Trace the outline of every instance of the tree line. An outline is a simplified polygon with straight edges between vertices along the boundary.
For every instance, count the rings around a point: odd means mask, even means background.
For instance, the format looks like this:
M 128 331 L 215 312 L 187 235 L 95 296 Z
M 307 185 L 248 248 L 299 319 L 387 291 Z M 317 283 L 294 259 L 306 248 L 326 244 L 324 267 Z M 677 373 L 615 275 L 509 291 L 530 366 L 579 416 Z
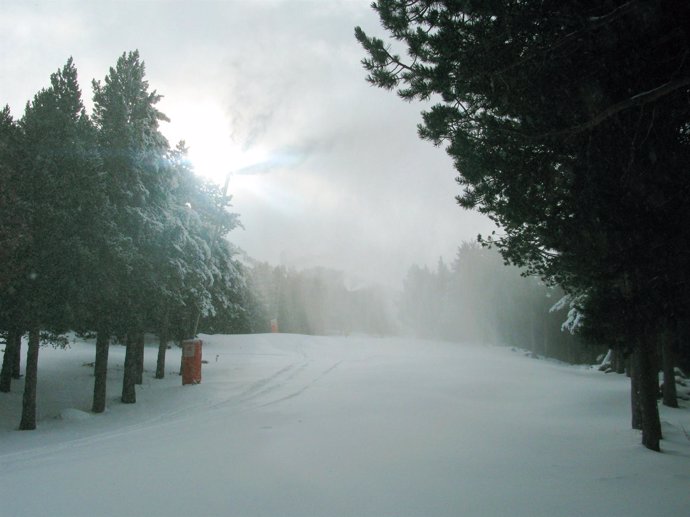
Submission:
M 22 336 L 28 334 L 24 390 L 20 430 L 36 428 L 36 395 L 39 343 L 60 341 L 56 338 L 68 330 L 96 336 L 93 412 L 105 411 L 109 343 L 114 339 L 126 345 L 121 402 L 136 403 L 135 385 L 142 382 L 144 333 L 149 331 L 160 337 L 156 378 L 163 378 L 168 340 L 195 336 L 200 322 L 221 313 L 241 322 L 246 291 L 245 276 L 235 248 L 223 237 L 239 224 L 238 215 L 227 210 L 231 199 L 217 187 L 195 177 L 183 142 L 171 147 L 160 131 L 159 124 L 168 118 L 155 107 L 162 97 L 146 81 L 144 64 L 137 51 L 123 53 L 102 81 L 92 81 L 93 113 L 87 115 L 73 59 L 50 76 L 50 84 L 28 101 L 22 117 L 15 121 L 7 105 L 0 113 L 0 327 L 5 342 L 0 391 L 10 391 L 12 377 L 17 378 Z
M 348 335 L 352 333 L 361 333 L 373 335 L 388 335 L 397 332 L 394 312 L 387 292 L 381 286 L 349 286 L 345 274 L 341 271 L 320 267 L 298 270 L 281 266 L 275 266 L 262 262 L 256 262 L 247 270 L 258 310 L 251 312 L 257 316 L 255 330 L 262 332 L 270 332 L 270 321 L 273 320 L 280 332 L 320 335 Z
M 600 346 L 591 346 L 564 327 L 565 316 L 563 311 L 553 310 L 564 295 L 560 288 L 547 285 L 535 276 L 524 276 L 519 268 L 505 265 L 503 259 L 496 250 L 484 248 L 477 243 L 463 242 L 449 266 L 440 258 L 435 269 L 415 265 L 410 268 L 403 282 L 403 289 L 399 302 L 400 319 L 405 330 L 420 337 L 446 340 L 456 342 L 467 342 L 516 347 L 540 356 L 549 357 L 575 364 L 592 364 L 605 349 Z
M 580 333 L 589 340 L 616 348 L 631 359 L 632 426 L 642 431 L 642 444 L 659 451 L 662 435 L 657 404 L 657 373 L 660 359 L 671 376 L 675 355 L 688 356 L 690 244 L 690 174 L 690 3 L 629 0 L 555 2 L 502 0 L 492 1 L 379 0 L 372 3 L 391 42 L 370 36 L 358 27 L 354 33 L 368 55 L 362 62 L 371 84 L 397 92 L 402 99 L 428 101 L 433 105 L 422 114 L 419 136 L 445 148 L 454 161 L 461 193 L 456 197 L 462 207 L 477 209 L 497 222 L 500 232 L 481 241 L 498 249 L 506 260 L 565 290 L 582 316 Z

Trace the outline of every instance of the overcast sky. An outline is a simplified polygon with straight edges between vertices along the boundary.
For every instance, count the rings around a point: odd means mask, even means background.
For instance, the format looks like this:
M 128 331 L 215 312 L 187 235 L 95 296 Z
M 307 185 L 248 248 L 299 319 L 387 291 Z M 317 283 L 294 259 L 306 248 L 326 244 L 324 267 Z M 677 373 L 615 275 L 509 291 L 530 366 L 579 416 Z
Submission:
M 138 49 L 146 65 L 149 85 L 165 96 L 158 107 L 172 119 L 161 128 L 172 144 L 183 138 L 187 142 L 196 171 L 221 183 L 229 172 L 234 207 L 246 228 L 233 232 L 229 238 L 256 259 L 298 267 L 320 265 L 345 270 L 354 281 L 379 279 L 388 284 L 398 283 L 412 263 L 434 265 L 440 256 L 451 261 L 459 244 L 493 228 L 484 217 L 462 210 L 453 200 L 458 191 L 452 164 L 444 151 L 416 137 L 422 106 L 403 102 L 393 94 L 368 85 L 360 61 L 364 54 L 352 34 L 358 24 L 368 33 L 385 36 L 369 0 L 42 0 L 0 0 L 0 104 L 9 104 L 16 119 L 21 116 L 26 101 L 49 82 L 49 76 L 73 55 L 87 107 L 91 102 L 91 79 L 102 79 L 123 52 Z

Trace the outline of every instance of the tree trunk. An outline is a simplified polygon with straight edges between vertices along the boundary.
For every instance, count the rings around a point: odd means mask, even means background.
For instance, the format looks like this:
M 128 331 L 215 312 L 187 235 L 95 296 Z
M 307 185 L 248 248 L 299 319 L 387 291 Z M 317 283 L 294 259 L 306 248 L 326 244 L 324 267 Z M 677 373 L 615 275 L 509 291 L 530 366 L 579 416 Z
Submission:
M 136 347 L 136 364 L 135 379 L 135 383 L 140 385 L 143 384 L 144 355 L 144 332 L 136 333 L 135 341 Z
M 183 374 L 184 356 L 182 353 L 182 344 L 183 342 L 186 338 L 182 332 L 180 332 L 178 336 L 178 345 L 181 351 L 180 357 L 180 364 L 179 375 L 182 376 Z
M 663 379 L 663 404 L 668 407 L 677 408 L 678 404 L 674 369 L 675 365 L 675 360 L 673 348 L 673 344 L 674 335 L 666 330 L 661 337 L 662 343 Z
M 106 405 L 106 397 L 107 375 L 110 333 L 100 329 L 97 334 L 96 345 L 96 354 L 94 368 L 94 389 L 92 411 L 95 413 L 101 413 L 105 411 Z
M 642 428 L 642 419 L 640 403 L 639 384 L 639 370 L 632 360 L 630 360 L 627 369 L 631 381 L 630 385 L 631 387 L 630 391 L 631 395 L 631 425 L 632 429 L 641 430 Z
M 194 315 L 192 320 L 191 331 L 191 338 L 195 338 L 196 337 L 201 316 L 201 310 L 197 309 L 195 314 Z
M 7 334 L 5 349 L 2 366 L 0 373 L 0 392 L 10 392 L 11 386 L 11 380 L 13 377 L 13 366 L 15 362 L 14 356 L 20 352 L 16 348 L 15 331 L 9 330 Z
M 37 377 L 40 333 L 37 326 L 33 326 L 29 331 L 29 338 L 26 363 L 25 383 L 23 399 L 21 420 L 19 430 L 34 430 L 36 427 L 36 399 Z
M 539 355 L 540 351 L 539 342 L 537 335 L 537 324 L 538 326 L 537 320 L 536 307 L 531 312 L 531 326 L 530 324 L 531 330 L 530 334 L 531 340 L 531 345 L 530 349 L 535 355 Z
M 614 349 L 615 369 L 616 374 L 625 374 L 625 359 L 623 351 L 619 348 Z
M 633 376 L 637 372 L 639 387 L 639 403 L 641 416 L 642 438 L 642 444 L 649 449 L 660 452 L 660 441 L 662 435 L 657 403 L 658 388 L 658 373 L 656 366 L 654 347 L 645 342 L 639 342 L 633 354 Z
M 136 403 L 136 393 L 135 389 L 136 371 L 136 339 L 133 333 L 128 333 L 126 340 L 126 350 L 124 368 L 123 379 L 122 396 L 121 401 L 124 403 Z
M 21 331 L 16 331 L 14 335 L 15 343 L 15 351 L 13 359 L 14 359 L 12 367 L 12 378 L 17 379 L 21 379 L 21 355 L 22 335 Z
M 165 376 L 165 363 L 167 348 L 167 344 L 168 340 L 167 335 L 167 329 L 162 329 L 159 338 L 159 345 L 158 352 L 155 379 L 163 379 Z

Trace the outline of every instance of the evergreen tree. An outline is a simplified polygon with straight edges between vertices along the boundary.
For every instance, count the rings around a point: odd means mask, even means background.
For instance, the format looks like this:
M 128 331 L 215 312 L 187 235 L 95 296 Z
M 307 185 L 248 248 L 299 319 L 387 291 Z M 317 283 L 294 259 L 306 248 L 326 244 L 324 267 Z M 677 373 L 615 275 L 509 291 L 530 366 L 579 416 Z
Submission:
M 69 329 L 82 333 L 97 332 L 93 412 L 104 412 L 109 342 L 113 336 L 127 343 L 122 400 L 127 403 L 136 401 L 135 383 L 142 383 L 145 330 L 160 333 L 158 377 L 162 377 L 168 338 L 191 335 L 198 315 L 242 319 L 247 289 L 235 248 L 222 237 L 239 224 L 238 215 L 228 211 L 230 197 L 194 176 L 183 145 L 171 151 L 157 124 L 167 118 L 155 108 L 161 96 L 148 90 L 144 65 L 137 52 L 124 53 L 102 83 L 94 81 L 94 120 L 86 115 L 72 60 L 51 76 L 51 85 L 34 96 L 19 124 L 14 122 L 7 107 L 0 114 L 0 282 L 0 324 L 6 343 L 0 390 L 9 392 L 11 373 L 18 374 L 18 352 L 24 330 L 30 331 L 21 429 L 34 429 L 38 354 L 41 329 L 53 337 Z
M 617 329 L 635 353 L 642 404 L 643 445 L 658 451 L 660 431 L 653 378 L 655 342 L 668 312 L 687 319 L 687 304 L 680 292 L 685 290 L 690 238 L 683 192 L 687 191 L 688 117 L 687 89 L 690 84 L 690 64 L 686 58 L 690 48 L 690 6 L 686 3 L 636 1 L 548 3 L 538 1 L 458 2 L 382 0 L 373 4 L 391 37 L 404 44 L 410 56 L 409 62 L 399 57 L 382 41 L 356 29 L 356 36 L 370 55 L 363 62 L 374 84 L 389 89 L 400 86 L 398 93 L 407 100 L 441 98 L 424 116 L 419 135 L 438 144 L 445 142 L 460 174 L 460 205 L 487 213 L 502 229 L 503 235 L 490 240 L 511 261 L 576 294 L 586 293 L 585 316 L 601 321 L 592 310 L 604 296 L 618 304 Z
M 244 287 L 242 268 L 235 258 L 237 251 L 224 237 L 239 224 L 238 214 L 226 210 L 230 207 L 230 198 L 215 185 L 203 181 L 196 177 L 187 158 L 187 149 L 182 141 L 170 155 L 170 162 L 174 179 L 173 202 L 170 212 L 171 216 L 165 226 L 166 232 L 161 251 L 166 258 L 161 272 L 166 276 L 158 281 L 169 284 L 168 294 L 162 299 L 165 303 L 161 306 L 169 319 L 172 313 L 177 320 L 183 322 L 177 333 L 186 338 L 196 335 L 199 318 L 224 319 L 223 329 L 243 312 L 241 293 Z M 161 341 L 159 360 L 164 361 L 164 348 Z M 162 372 L 163 368 L 160 363 L 157 370 Z
M 26 273 L 23 269 L 25 264 L 21 259 L 21 252 L 26 246 L 28 235 L 24 206 L 27 200 L 22 200 L 19 195 L 19 183 L 21 179 L 22 162 L 21 149 L 21 130 L 12 117 L 8 105 L 0 113 L 0 329 L 4 329 L 5 349 L 0 377 L 0 392 L 9 392 L 11 387 L 11 378 L 19 378 L 19 367 L 21 343 L 21 323 L 16 306 L 17 284 Z
M 149 92 L 148 83 L 145 79 L 145 67 L 137 51 L 122 54 L 103 82 L 94 81 L 94 120 L 98 130 L 99 149 L 106 178 L 108 198 L 112 204 L 119 238 L 112 245 L 113 278 L 117 287 L 118 321 L 110 322 L 119 335 L 128 335 L 122 401 L 128 403 L 135 402 L 134 380 L 137 375 L 136 360 L 138 335 L 144 332 L 147 321 L 147 298 L 156 298 L 164 286 L 156 283 L 156 274 L 160 262 L 155 248 L 160 241 L 171 200 L 171 180 L 166 161 L 168 143 L 159 130 L 159 122 L 168 118 L 155 108 L 161 97 L 155 91 Z
M 25 247 L 21 251 L 25 275 L 17 285 L 14 308 L 23 311 L 22 321 L 29 331 L 24 400 L 20 429 L 35 429 L 35 400 L 38 362 L 39 330 L 43 329 L 60 334 L 75 325 L 85 286 L 81 285 L 80 271 L 88 255 L 88 247 L 85 241 L 84 226 L 90 219 L 90 187 L 97 176 L 97 164 L 91 143 L 92 129 L 82 103 L 75 65 L 70 58 L 66 65 L 51 76 L 51 86 L 39 92 L 28 106 L 20 123 L 23 135 L 21 146 L 25 157 L 18 191 L 27 215 L 27 238 Z

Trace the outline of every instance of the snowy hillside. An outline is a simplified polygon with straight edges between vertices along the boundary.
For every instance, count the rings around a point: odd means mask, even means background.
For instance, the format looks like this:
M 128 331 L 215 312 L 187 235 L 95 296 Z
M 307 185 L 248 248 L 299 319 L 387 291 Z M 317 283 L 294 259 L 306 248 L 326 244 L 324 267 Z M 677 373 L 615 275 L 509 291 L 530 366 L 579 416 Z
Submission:
M 531 359 L 509 349 L 398 339 L 280 335 L 204 336 L 203 384 L 183 387 L 178 375 L 179 349 L 169 352 L 166 380 L 154 380 L 156 347 L 147 348 L 145 382 L 138 389 L 136 406 L 119 403 L 124 347 L 111 346 L 108 412 L 97 416 L 88 412 L 91 404 L 93 344 L 77 342 L 68 350 L 41 349 L 37 431 L 15 432 L 20 413 L 22 381 L 14 383 L 12 394 L 0 394 L 0 514 L 10 516 L 486 516 L 685 516 L 690 482 L 690 415 L 687 408 L 661 408 L 664 435 L 662 455 L 639 446 L 639 434 L 629 429 L 628 379 L 587 369 Z

